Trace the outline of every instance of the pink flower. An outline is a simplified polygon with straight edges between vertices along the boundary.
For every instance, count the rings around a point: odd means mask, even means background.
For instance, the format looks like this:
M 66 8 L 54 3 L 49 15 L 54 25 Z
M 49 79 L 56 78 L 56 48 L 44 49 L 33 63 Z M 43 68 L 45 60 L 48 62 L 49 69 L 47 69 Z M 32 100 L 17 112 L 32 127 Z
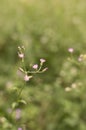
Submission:
M 47 60 L 44 59 L 40 59 L 40 62 L 43 63 Z
M 22 130 L 21 126 L 20 128 L 19 126 L 18 130 Z
M 24 54 L 22 53 L 18 53 L 19 58 L 24 58 Z
M 81 62 L 82 60 L 81 56 L 80 58 L 79 56 L 78 61 Z
M 16 119 L 20 119 L 21 117 L 21 110 L 20 109 L 16 109 Z
M 38 68 L 38 64 L 34 64 L 36 65 L 33 65 L 33 69 L 37 69 Z
M 27 73 L 24 77 L 25 82 L 26 81 L 27 81 L 31 80 L 29 79 L 32 78 L 32 76 L 28 76 Z
M 68 51 L 71 53 L 73 53 L 74 49 L 73 48 L 69 48 Z

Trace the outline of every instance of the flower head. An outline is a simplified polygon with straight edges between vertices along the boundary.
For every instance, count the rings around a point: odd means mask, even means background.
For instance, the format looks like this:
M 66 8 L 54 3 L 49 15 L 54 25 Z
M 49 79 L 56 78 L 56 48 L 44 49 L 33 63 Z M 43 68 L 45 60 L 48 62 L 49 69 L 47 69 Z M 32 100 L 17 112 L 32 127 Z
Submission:
M 37 69 L 38 68 L 38 64 L 34 64 L 33 67 L 33 69 Z
M 16 109 L 16 119 L 20 119 L 21 117 L 21 110 L 20 109 Z
M 22 53 L 18 53 L 19 58 L 24 58 L 24 54 Z
M 26 81 L 27 81 L 31 80 L 29 79 L 32 78 L 32 76 L 28 76 L 27 73 L 24 77 L 25 82 Z
M 82 60 L 81 56 L 80 58 L 79 56 L 78 61 L 81 62 Z
M 47 60 L 44 59 L 40 59 L 40 62 L 43 63 Z
M 74 49 L 73 48 L 69 48 L 68 51 L 71 53 L 73 53 Z
M 19 126 L 18 130 L 22 130 L 21 126 L 20 128 Z

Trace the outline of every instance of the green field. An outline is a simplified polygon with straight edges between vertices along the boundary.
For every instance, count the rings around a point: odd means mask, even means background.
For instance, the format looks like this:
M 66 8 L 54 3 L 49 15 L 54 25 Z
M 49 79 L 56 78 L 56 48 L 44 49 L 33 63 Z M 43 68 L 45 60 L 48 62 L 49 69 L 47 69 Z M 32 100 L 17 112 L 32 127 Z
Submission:
M 86 130 L 86 0 L 0 0 L 0 130 Z M 34 76 L 29 81 L 25 83 L 23 79 L 23 74 L 17 68 L 22 67 L 21 60 L 18 56 L 18 46 L 25 46 L 25 68 L 28 70 L 32 69 L 31 67 L 35 64 L 40 64 L 40 59 L 42 58 L 46 60 L 42 68 L 48 67 L 48 70 L 46 72 L 38 74 L 31 74 Z M 71 53 L 68 50 L 69 48 L 73 48 L 75 52 Z M 23 91 L 18 98 L 18 94 L 23 86 Z

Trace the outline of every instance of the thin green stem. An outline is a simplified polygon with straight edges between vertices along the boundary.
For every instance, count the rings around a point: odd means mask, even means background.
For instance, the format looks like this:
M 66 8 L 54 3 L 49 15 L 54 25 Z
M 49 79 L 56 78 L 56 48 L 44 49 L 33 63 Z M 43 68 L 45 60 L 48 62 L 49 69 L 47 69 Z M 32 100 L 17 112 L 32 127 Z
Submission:
M 44 64 L 40 63 L 40 67 L 39 67 L 38 71 L 40 71 L 43 65 Z
M 18 94 L 17 99 L 19 99 L 23 90 L 25 86 L 24 85 L 26 84 L 23 84 Z
M 27 71 L 27 73 L 31 74 L 42 73 L 44 72 L 40 71 Z

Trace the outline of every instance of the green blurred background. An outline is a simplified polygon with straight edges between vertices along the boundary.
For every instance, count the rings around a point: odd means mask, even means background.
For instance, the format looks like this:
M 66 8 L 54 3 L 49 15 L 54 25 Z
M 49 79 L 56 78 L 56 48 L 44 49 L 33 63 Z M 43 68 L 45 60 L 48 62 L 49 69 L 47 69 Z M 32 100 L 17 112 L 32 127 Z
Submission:
M 85 64 L 78 65 L 71 62 L 67 60 L 70 55 L 68 52 L 68 48 L 73 47 L 74 49 L 74 58 L 77 62 L 77 58 L 80 54 L 84 54 L 86 51 L 86 0 L 0 0 L 0 130 L 17 130 L 20 126 L 24 130 L 86 130 L 86 72 L 85 74 L 86 69 Z M 27 103 L 27 105 L 21 104 L 12 112 L 11 107 L 12 103 L 14 102 L 17 95 L 16 89 L 21 88 L 23 82 L 20 78 L 17 70 L 20 65 L 20 61 L 17 55 L 17 47 L 23 45 L 24 45 L 26 49 L 26 65 L 29 69 L 29 65 L 32 64 L 39 63 L 39 59 L 42 58 L 46 59 L 46 63 L 43 65 L 49 67 L 48 71 L 42 74 L 35 75 L 33 79 L 25 85 L 25 89 L 23 90 L 22 97 Z M 21 111 L 18 119 L 16 117 L 16 113 L 18 110 Z

